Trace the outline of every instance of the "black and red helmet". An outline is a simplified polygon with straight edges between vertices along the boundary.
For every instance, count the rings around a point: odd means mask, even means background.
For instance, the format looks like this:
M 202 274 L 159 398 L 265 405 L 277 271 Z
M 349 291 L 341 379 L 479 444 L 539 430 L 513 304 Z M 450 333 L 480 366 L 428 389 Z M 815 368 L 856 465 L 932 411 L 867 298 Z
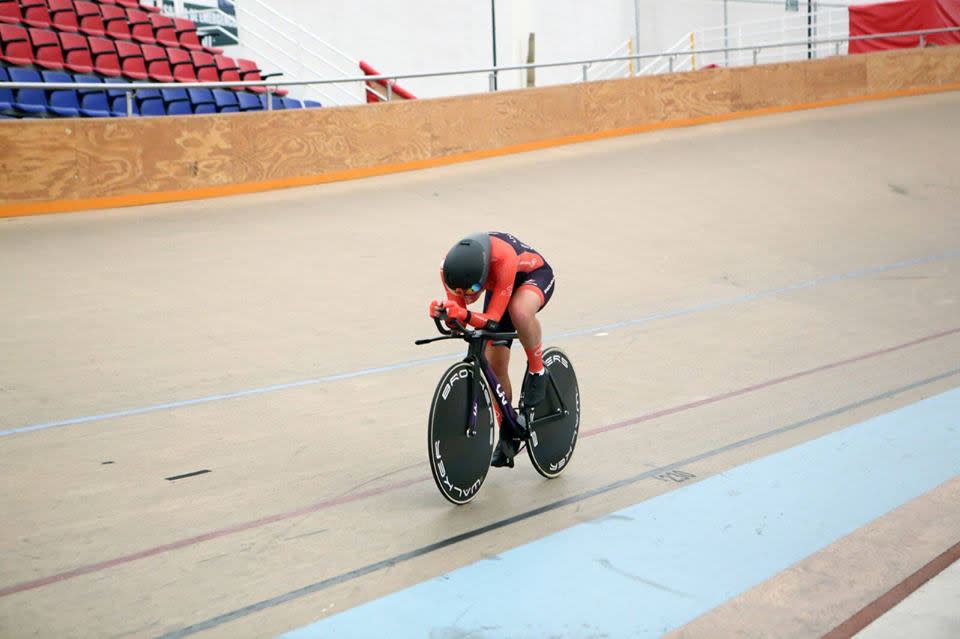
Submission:
M 491 244 L 489 235 L 485 233 L 477 233 L 469 236 L 461 240 L 449 250 L 444 260 L 442 269 L 444 283 L 451 292 L 462 295 L 478 293 L 485 285 L 489 272 L 491 253 Z

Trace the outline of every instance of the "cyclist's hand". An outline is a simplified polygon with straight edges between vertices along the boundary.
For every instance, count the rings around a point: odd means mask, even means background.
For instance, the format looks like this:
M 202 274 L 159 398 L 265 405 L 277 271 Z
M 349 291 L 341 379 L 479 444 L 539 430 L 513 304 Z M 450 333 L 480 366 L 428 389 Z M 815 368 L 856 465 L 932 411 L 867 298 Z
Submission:
M 443 308 L 443 303 L 438 300 L 432 300 L 429 305 L 429 309 L 428 313 L 431 318 L 435 318 L 439 317 L 440 313 Z
M 455 302 L 449 300 L 443 303 L 443 307 L 446 311 L 448 320 L 458 320 L 461 322 L 465 322 L 467 318 L 467 310 Z

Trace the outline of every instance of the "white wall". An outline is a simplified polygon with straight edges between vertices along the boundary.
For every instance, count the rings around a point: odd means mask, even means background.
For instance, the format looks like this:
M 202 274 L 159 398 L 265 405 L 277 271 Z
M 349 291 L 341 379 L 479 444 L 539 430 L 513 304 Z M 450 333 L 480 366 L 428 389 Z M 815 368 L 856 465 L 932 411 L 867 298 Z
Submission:
M 383 73 L 418 72 L 492 66 L 490 0 L 236 0 L 241 42 L 264 68 L 282 68 L 286 78 L 333 77 L 339 73 L 313 57 L 295 65 L 292 56 L 278 52 L 277 48 L 296 49 L 297 30 L 271 14 L 272 10 L 356 59 L 364 59 Z M 536 33 L 536 59 L 541 62 L 605 56 L 634 35 L 634 5 L 640 7 L 639 52 L 662 52 L 691 31 L 722 25 L 724 0 L 496 0 L 498 65 L 522 64 L 526 62 L 528 33 Z M 404 80 L 400 83 L 420 98 L 487 91 L 489 79 L 485 75 Z M 794 15 L 785 13 L 784 0 L 727 0 L 728 17 L 730 24 Z M 579 68 L 537 70 L 537 85 L 572 81 L 581 74 Z M 501 74 L 500 89 L 522 87 L 524 73 L 518 71 Z M 294 35 L 294 40 L 272 35 L 268 43 L 261 37 L 270 30 L 265 24 Z M 848 0 L 837 0 L 819 5 L 847 5 Z M 352 67 L 344 70 L 359 75 L 359 69 Z M 338 61 L 340 68 L 349 65 L 345 60 Z M 806 0 L 800 0 L 801 9 L 806 8 Z

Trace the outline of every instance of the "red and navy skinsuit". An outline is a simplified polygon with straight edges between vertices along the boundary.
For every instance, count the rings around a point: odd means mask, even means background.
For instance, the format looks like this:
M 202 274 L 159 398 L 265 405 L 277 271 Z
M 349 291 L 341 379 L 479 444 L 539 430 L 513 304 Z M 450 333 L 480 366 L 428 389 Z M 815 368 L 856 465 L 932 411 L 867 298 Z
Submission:
M 541 254 L 512 235 L 501 232 L 490 232 L 491 255 L 488 276 L 483 288 L 486 294 L 482 313 L 470 313 L 466 322 L 476 328 L 490 328 L 496 323 L 497 330 L 506 331 L 516 330 L 506 309 L 515 290 L 528 289 L 538 294 L 541 301 L 540 308 L 546 305 L 554 292 L 555 282 L 553 271 Z M 467 299 L 445 288 L 448 299 L 465 308 L 477 298 Z

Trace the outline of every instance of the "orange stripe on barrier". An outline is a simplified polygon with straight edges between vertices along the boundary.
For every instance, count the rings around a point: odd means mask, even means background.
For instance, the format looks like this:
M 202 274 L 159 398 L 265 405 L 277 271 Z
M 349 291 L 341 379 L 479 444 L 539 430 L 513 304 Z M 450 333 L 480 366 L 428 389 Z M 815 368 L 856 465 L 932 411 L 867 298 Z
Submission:
M 932 87 L 912 88 L 859 96 L 839 98 L 813 102 L 670 120 L 601 131 L 553 138 L 495 148 L 408 162 L 330 172 L 321 174 L 264 181 L 182 190 L 112 196 L 71 200 L 35 201 L 0 204 L 0 217 L 12 217 L 142 205 L 248 194 L 278 189 L 316 185 L 449 165 L 458 163 L 538 150 L 559 146 L 661 130 L 724 122 L 752 117 L 895 98 L 960 90 L 960 82 Z

